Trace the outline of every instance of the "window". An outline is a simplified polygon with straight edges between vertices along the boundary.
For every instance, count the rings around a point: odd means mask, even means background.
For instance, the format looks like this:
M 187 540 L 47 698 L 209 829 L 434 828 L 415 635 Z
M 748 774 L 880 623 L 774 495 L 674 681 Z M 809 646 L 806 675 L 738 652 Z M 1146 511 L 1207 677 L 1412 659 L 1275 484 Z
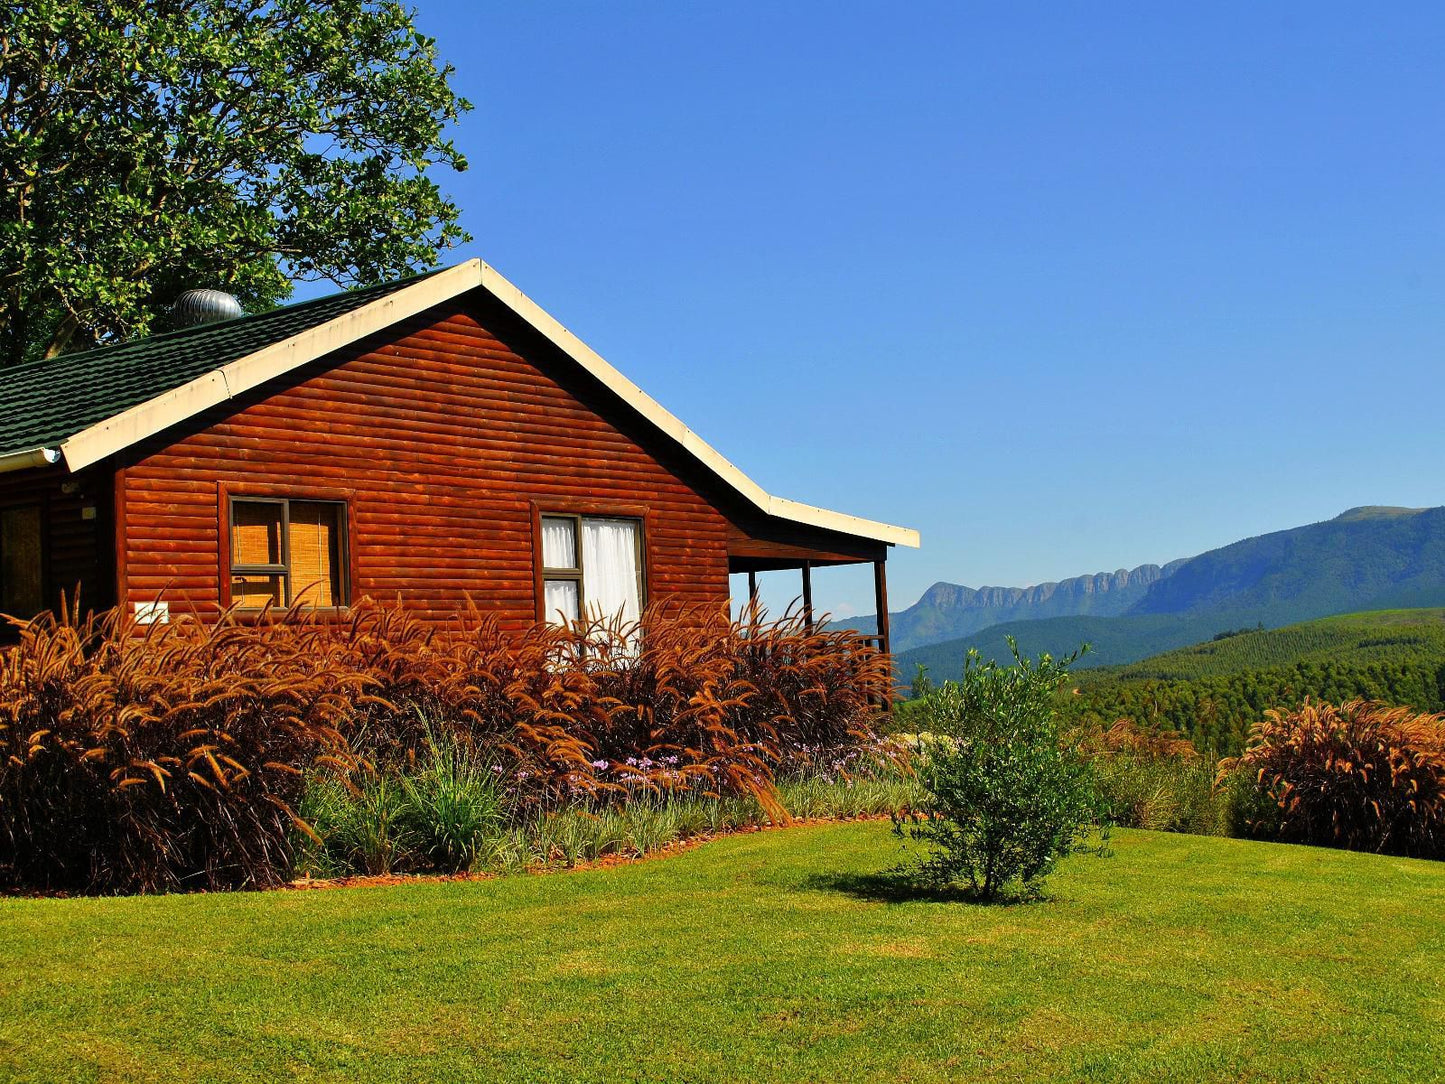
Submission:
M 299 601 L 318 608 L 346 605 L 346 582 L 343 570 L 345 504 L 338 502 L 250 498 L 233 498 L 230 503 L 230 568 L 232 601 L 244 608 L 259 608 L 268 603 L 284 607 Z
M 36 615 L 44 608 L 41 514 L 39 505 L 0 508 L 0 613 L 26 618 Z
M 575 620 L 584 615 L 609 618 L 620 614 L 625 622 L 639 619 L 644 598 L 642 567 L 642 525 L 639 519 L 548 514 L 541 518 L 541 543 L 543 574 L 543 612 L 546 620 L 556 623 Z

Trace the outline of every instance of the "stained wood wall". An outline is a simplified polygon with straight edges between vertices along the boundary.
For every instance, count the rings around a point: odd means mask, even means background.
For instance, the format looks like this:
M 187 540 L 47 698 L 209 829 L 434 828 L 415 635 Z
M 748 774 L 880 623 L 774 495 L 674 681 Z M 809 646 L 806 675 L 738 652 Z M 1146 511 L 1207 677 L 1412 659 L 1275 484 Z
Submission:
M 686 476 L 685 466 L 664 461 L 638 443 L 648 438 L 623 410 L 609 409 L 592 378 L 559 357 L 540 357 L 550 347 L 498 313 L 465 302 L 439 307 L 341 354 L 317 363 L 130 450 L 116 475 L 120 598 L 128 605 L 164 594 L 174 611 L 189 605 L 206 614 L 225 603 L 222 512 L 225 493 L 347 499 L 350 511 L 351 596 L 403 601 L 425 618 L 445 619 L 467 595 L 515 630 L 537 619 L 535 519 L 539 509 L 644 515 L 648 596 L 688 602 L 724 602 L 728 595 L 727 520 Z

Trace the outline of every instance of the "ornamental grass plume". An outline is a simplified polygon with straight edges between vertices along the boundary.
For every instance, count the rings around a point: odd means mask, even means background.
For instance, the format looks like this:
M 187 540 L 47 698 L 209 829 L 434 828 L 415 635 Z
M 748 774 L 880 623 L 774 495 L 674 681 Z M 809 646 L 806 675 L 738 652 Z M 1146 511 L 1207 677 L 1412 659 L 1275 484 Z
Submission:
M 1221 762 L 1218 781 L 1232 789 L 1235 832 L 1252 837 L 1417 857 L 1445 858 L 1445 716 L 1356 699 L 1336 706 L 1306 701 L 1294 711 L 1270 710 L 1253 728 L 1244 754 Z
M 264 634 L 227 620 L 210 626 L 191 620 L 143 626 L 113 611 L 103 617 L 45 616 L 22 627 L 19 644 L 0 656 L 0 879 L 46 889 L 99 892 L 234 888 L 275 884 L 290 866 L 289 846 L 307 770 L 320 764 L 347 772 L 354 760 L 341 728 L 368 684 L 366 674 L 332 663 L 334 646 L 318 625 L 283 621 Z
M 511 814 L 533 816 L 583 800 L 599 807 L 662 794 L 753 798 L 777 821 L 788 817 L 774 790 L 774 777 L 871 748 L 874 720 L 892 679 L 887 660 L 853 632 L 814 632 L 797 616 L 771 622 L 732 623 L 722 608 L 649 609 L 636 624 L 597 619 L 506 634 L 495 617 L 469 606 L 448 628 L 423 625 L 403 609 L 362 602 L 340 617 L 293 609 L 142 625 L 115 610 L 100 617 L 44 616 L 21 626 L 18 644 L 0 656 L 0 882 L 55 890 L 105 892 L 266 886 L 289 876 L 296 836 L 314 831 L 297 813 L 307 785 L 322 777 L 346 790 L 357 776 L 401 775 L 443 748 L 497 773 L 501 796 Z M 428 845 L 456 863 L 466 859 L 465 825 Z

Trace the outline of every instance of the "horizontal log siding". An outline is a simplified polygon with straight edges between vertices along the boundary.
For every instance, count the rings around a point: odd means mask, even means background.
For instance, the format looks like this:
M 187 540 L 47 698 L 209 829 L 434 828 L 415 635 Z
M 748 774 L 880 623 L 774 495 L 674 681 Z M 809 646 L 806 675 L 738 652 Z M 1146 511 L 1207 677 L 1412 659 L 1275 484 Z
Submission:
M 647 579 L 650 599 L 722 603 L 728 595 L 727 520 L 699 492 L 639 445 L 640 434 L 624 432 L 624 422 L 583 402 L 596 391 L 555 359 L 529 360 L 499 339 L 458 305 L 393 328 L 390 334 L 243 398 L 240 409 L 215 410 L 184 432 L 169 433 L 143 446 L 120 473 L 124 590 L 129 605 L 164 591 L 172 606 L 213 613 L 220 600 L 219 490 L 347 491 L 351 510 L 352 596 L 402 601 L 426 619 L 445 620 L 469 594 L 480 607 L 496 611 L 508 628 L 519 629 L 536 619 L 533 506 L 646 508 Z

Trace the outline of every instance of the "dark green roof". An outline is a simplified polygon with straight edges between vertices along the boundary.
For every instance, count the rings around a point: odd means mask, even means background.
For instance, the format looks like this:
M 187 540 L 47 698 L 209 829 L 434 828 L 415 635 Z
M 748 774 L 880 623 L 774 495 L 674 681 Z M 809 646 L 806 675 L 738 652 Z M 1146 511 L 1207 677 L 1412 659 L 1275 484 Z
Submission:
M 420 276 L 345 292 L 223 322 L 205 324 L 87 351 L 0 369 L 0 455 L 55 446 L 79 432 L 231 362 L 320 325 L 426 277 Z

